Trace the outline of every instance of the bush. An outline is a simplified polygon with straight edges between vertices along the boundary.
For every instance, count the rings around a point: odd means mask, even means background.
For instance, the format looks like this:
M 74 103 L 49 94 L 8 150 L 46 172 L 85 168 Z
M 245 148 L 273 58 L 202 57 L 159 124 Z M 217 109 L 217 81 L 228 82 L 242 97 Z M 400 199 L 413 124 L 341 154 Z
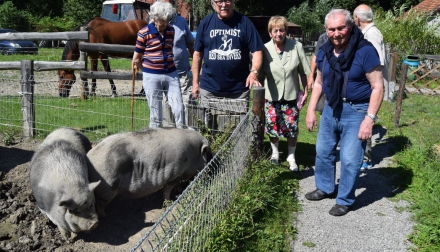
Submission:
M 405 4 L 400 7 L 386 12 L 379 10 L 375 10 L 375 15 L 374 22 L 383 35 L 385 43 L 391 43 L 391 48 L 404 55 L 413 54 L 440 54 L 440 38 L 436 36 L 435 32 L 439 25 L 428 26 L 428 22 L 433 18 L 423 12 L 418 12 L 411 9 L 406 15 L 405 10 Z
M 23 32 L 29 31 L 30 28 L 28 20 L 28 13 L 24 11 L 20 11 L 16 8 L 12 2 L 13 1 L 7 1 L 0 5 L 0 26 L 1 28 L 5 28 L 14 29 Z

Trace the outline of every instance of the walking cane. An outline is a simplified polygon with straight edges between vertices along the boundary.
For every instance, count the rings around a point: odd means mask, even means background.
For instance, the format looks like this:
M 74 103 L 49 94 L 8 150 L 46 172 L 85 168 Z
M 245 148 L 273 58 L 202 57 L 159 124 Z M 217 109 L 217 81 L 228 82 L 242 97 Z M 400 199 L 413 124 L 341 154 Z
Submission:
M 133 131 L 133 125 L 134 109 L 134 97 L 135 81 L 135 74 L 136 70 L 137 69 L 133 68 L 132 73 L 132 90 L 131 107 L 131 131 Z

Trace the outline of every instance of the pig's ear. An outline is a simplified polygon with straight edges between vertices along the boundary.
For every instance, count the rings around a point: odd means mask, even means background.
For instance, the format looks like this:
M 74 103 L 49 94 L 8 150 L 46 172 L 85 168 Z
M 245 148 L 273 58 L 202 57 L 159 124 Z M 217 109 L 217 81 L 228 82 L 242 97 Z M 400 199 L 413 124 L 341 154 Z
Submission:
M 89 189 L 90 191 L 94 191 L 96 188 L 101 182 L 101 180 L 98 180 L 100 181 L 90 183 L 89 185 Z
M 206 159 L 206 162 L 209 162 L 213 157 L 211 149 L 209 145 L 204 144 L 202 147 L 201 151 L 202 157 L 203 155 Z

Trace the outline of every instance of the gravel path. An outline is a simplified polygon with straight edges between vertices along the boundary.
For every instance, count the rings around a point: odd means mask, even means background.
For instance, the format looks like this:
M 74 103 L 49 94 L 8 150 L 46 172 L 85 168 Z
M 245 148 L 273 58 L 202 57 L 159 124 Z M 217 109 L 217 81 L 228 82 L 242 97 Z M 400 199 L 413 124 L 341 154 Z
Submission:
M 328 212 L 335 203 L 335 199 L 326 199 L 314 202 L 305 199 L 304 194 L 315 189 L 314 172 L 313 167 L 301 172 L 300 188 L 298 197 L 302 206 L 302 210 L 297 217 L 295 226 L 298 230 L 297 239 L 291 243 L 292 251 L 405 251 L 412 246 L 407 237 L 411 232 L 414 224 L 407 209 L 409 203 L 401 200 L 397 202 L 389 199 L 398 193 L 395 187 L 391 186 L 390 182 L 393 178 L 393 174 L 386 171 L 392 162 L 389 150 L 390 144 L 385 137 L 387 129 L 375 127 L 373 139 L 373 167 L 366 172 L 361 174 L 356 192 L 356 200 L 350 212 L 344 216 L 338 217 L 331 216 Z M 339 176 L 340 162 L 337 166 L 337 179 Z

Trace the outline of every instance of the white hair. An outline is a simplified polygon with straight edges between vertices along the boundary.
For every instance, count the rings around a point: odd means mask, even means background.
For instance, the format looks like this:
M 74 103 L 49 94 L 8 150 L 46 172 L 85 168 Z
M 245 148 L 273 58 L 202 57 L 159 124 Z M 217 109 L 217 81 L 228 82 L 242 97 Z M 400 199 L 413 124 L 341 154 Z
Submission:
M 154 20 L 171 20 L 171 19 L 175 12 L 175 8 L 173 7 L 171 3 L 167 2 L 158 1 L 151 5 L 150 12 L 150 18 Z
M 345 22 L 347 26 L 347 27 L 351 28 L 352 27 L 354 22 L 351 16 L 349 11 L 344 9 L 333 9 L 326 15 L 325 20 L 325 25 L 326 29 L 328 26 L 327 22 L 330 17 L 332 17 L 332 18 L 336 15 L 337 15 L 341 14 L 345 16 Z
M 353 14 L 358 17 L 359 17 L 360 20 L 364 22 L 372 22 L 373 20 L 373 13 L 371 8 L 369 6 L 368 9 L 363 8 L 359 8 L 355 9 Z

